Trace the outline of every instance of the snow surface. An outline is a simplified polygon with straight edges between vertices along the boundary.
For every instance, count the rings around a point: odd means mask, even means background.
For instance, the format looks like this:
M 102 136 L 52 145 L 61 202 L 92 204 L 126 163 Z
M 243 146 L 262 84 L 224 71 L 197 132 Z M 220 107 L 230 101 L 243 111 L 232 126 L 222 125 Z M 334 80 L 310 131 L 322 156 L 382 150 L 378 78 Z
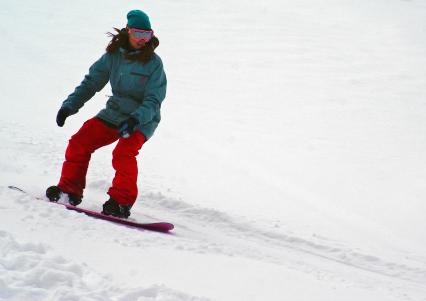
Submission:
M 1 0 L 0 5 L 1 48 L 0 183 L 0 300 L 375 300 L 426 300 L 426 38 L 426 3 L 422 0 L 360 0 L 172 1 L 25 1 Z M 97 94 L 78 114 L 68 119 L 64 128 L 57 128 L 54 118 L 62 101 L 82 79 L 88 68 L 102 53 L 108 41 L 105 32 L 125 25 L 125 14 L 134 7 L 148 11 L 161 44 L 158 51 L 163 59 L 169 81 L 168 95 L 163 107 L 163 120 L 156 134 L 144 147 L 139 158 L 141 193 L 131 215 L 136 220 L 165 220 L 177 226 L 171 235 L 133 229 L 91 218 L 36 199 L 44 194 L 45 188 L 57 182 L 68 138 L 104 106 L 109 88 Z M 100 210 L 113 175 L 110 146 L 96 152 L 92 158 L 83 208 Z M 24 188 L 29 194 L 7 189 L 9 184 Z

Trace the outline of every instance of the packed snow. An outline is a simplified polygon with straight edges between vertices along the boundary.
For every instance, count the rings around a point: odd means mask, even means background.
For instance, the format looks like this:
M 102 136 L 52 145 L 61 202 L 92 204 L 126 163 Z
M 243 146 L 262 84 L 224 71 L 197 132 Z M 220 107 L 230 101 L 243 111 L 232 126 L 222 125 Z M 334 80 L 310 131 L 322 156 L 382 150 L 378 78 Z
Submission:
M 1 0 L 0 7 L 1 48 L 0 179 L 0 300 L 115 300 L 119 301 L 172 300 L 325 300 L 426 301 L 426 3 L 422 0 L 359 0 L 171 1 L 23 1 Z M 45 189 L 58 181 L 68 139 L 87 120 L 104 107 L 110 87 L 100 92 L 77 114 L 67 119 L 64 128 L 56 127 L 55 118 L 62 101 L 70 94 L 96 59 L 102 55 L 113 27 L 125 27 L 127 11 L 138 8 L 147 12 L 160 43 L 159 51 L 168 77 L 168 93 L 162 109 L 162 122 L 152 139 L 145 144 L 138 158 L 140 194 L 130 217 L 138 221 L 167 221 L 176 226 L 170 234 L 150 232 L 91 218 L 43 200 Z M 82 208 L 99 211 L 108 197 L 106 193 L 112 179 L 111 145 L 93 154 Z M 22 188 L 26 193 L 8 188 L 10 184 Z

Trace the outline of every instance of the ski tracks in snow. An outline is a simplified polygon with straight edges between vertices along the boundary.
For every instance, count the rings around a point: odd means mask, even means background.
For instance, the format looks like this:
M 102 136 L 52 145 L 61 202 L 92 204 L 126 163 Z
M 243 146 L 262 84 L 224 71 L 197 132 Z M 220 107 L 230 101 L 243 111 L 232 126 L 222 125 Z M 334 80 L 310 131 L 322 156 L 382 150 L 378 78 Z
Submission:
M 218 253 L 229 256 L 240 256 L 284 266 L 288 268 L 312 274 L 318 279 L 346 282 L 354 282 L 350 284 L 371 289 L 388 290 L 402 300 L 426 300 L 426 258 L 412 257 L 405 254 L 389 259 L 379 254 L 372 254 L 354 247 L 348 246 L 341 242 L 315 236 L 306 238 L 293 234 L 288 230 L 283 229 L 280 224 L 272 221 L 247 220 L 243 217 L 234 217 L 216 210 L 192 206 L 181 201 L 170 199 L 158 193 L 145 195 L 145 205 L 150 206 L 148 211 L 155 215 L 175 220 L 176 232 L 180 239 L 174 248 L 199 253 Z M 425 296 L 420 299 L 412 299 L 406 292 L 407 287 L 421 293 L 416 296 Z

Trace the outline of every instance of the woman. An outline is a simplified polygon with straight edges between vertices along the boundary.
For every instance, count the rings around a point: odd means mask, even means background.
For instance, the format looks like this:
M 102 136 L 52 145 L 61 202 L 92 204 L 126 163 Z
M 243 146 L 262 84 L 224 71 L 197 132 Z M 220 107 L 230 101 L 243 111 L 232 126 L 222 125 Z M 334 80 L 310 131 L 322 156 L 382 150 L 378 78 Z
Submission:
M 137 179 L 138 171 L 136 158 L 142 146 L 153 134 L 160 121 L 160 110 L 161 104 L 165 97 L 167 82 L 161 59 L 154 51 L 159 44 L 159 40 L 154 35 L 149 18 L 145 13 L 139 10 L 132 10 L 127 15 L 127 27 L 120 30 L 116 29 L 116 34 L 109 33 L 112 38 L 106 49 L 106 53 L 90 67 L 89 72 L 81 83 L 75 90 L 63 103 L 57 115 L 56 121 L 59 127 L 64 125 L 66 118 L 78 112 L 80 108 L 110 81 L 113 94 L 106 103 L 106 107 L 93 118 L 86 121 L 77 133 L 72 136 L 67 147 L 61 175 L 58 185 L 49 187 L 46 192 L 46 196 L 52 201 L 58 201 L 63 193 L 68 194 L 69 203 L 75 206 L 81 203 L 86 182 L 86 175 L 91 155 L 96 149 L 119 140 L 112 153 L 112 165 L 116 172 L 111 186 L 108 191 L 109 199 L 104 203 L 102 213 L 126 219 L 130 214 L 130 210 L 137 197 Z

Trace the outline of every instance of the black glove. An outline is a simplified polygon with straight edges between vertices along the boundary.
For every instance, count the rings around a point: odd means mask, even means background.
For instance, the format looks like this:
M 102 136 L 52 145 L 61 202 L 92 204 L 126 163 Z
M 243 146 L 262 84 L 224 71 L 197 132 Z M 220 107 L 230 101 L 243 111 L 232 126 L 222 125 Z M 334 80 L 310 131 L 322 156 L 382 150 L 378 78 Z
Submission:
M 139 122 L 138 120 L 132 117 L 129 118 L 121 123 L 120 124 L 118 130 L 119 135 L 124 138 L 128 138 L 134 131 Z
M 57 113 L 56 122 L 59 127 L 62 127 L 64 125 L 66 118 L 70 116 L 71 115 L 71 111 L 70 109 L 66 107 L 62 107 Z

